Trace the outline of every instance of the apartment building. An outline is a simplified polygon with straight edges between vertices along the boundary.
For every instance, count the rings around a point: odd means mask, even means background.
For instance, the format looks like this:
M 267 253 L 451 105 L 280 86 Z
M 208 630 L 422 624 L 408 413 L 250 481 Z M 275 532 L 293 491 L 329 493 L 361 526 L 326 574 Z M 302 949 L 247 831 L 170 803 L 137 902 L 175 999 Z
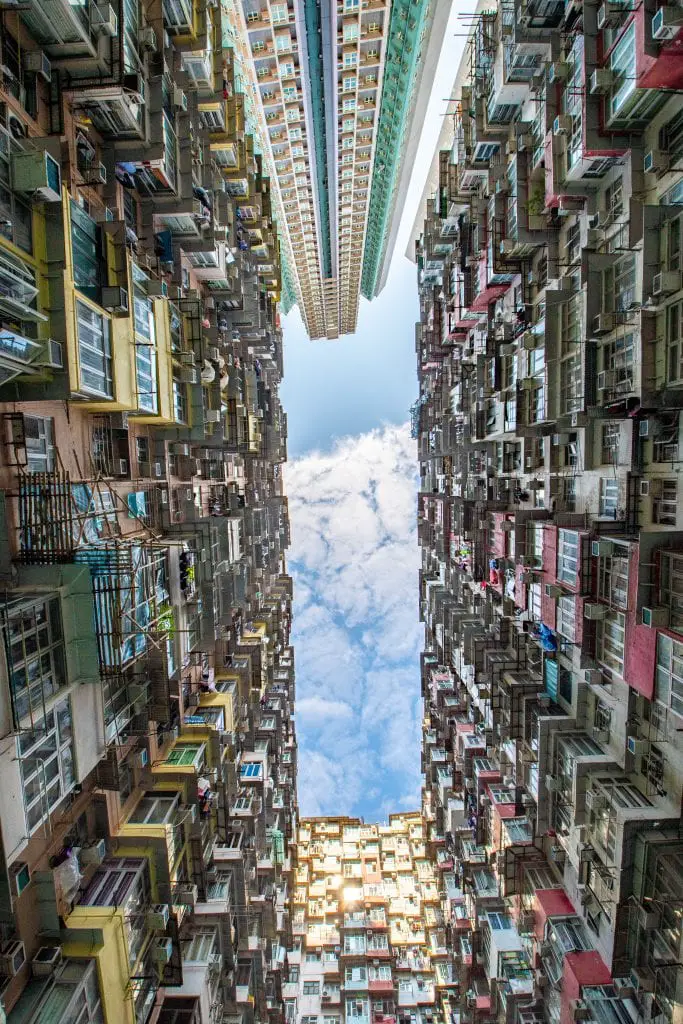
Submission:
M 416 149 L 449 7 L 431 0 L 339 0 L 334 4 L 242 0 L 244 27 L 251 44 L 252 65 L 283 210 L 287 249 L 291 256 L 301 314 L 310 338 L 335 338 L 355 331 L 360 294 L 372 299 L 383 286 Z
M 435 165 L 435 187 L 426 190 L 415 251 L 421 308 L 415 335 L 420 393 L 411 415 L 419 454 L 418 530 L 422 551 L 420 602 L 425 628 L 422 680 L 425 708 L 423 766 L 426 776 L 423 812 L 443 875 L 461 1022 L 680 1021 L 682 1009 L 683 835 L 681 831 L 683 694 L 678 660 L 683 644 L 678 578 L 683 549 L 680 489 L 682 375 L 680 356 L 682 199 L 681 10 L 677 6 L 515 2 L 475 17 Z
M 162 1024 L 281 1024 L 283 967 L 290 936 L 287 881 L 296 819 L 295 669 L 290 634 L 292 583 L 284 565 L 290 530 L 281 474 L 288 426 L 277 394 L 283 366 L 278 312 L 281 270 L 271 182 L 248 130 L 231 50 L 222 48 L 224 9 L 204 0 L 72 4 L 67 0 L 30 0 L 15 7 L 2 5 L 0 89 L 1 214 L 0 247 L 0 571 L 3 582 L 0 669 L 0 995 L 3 1019 L 25 1022 L 73 1020 Z
M 299 824 L 291 892 L 293 941 L 288 957 L 288 972 L 283 988 L 285 1020 L 299 1024 L 430 1024 L 444 1021 L 437 1004 L 438 994 L 448 982 L 448 952 L 437 875 L 420 811 L 390 816 L 388 825 L 367 824 L 358 818 L 336 817 L 303 819 Z

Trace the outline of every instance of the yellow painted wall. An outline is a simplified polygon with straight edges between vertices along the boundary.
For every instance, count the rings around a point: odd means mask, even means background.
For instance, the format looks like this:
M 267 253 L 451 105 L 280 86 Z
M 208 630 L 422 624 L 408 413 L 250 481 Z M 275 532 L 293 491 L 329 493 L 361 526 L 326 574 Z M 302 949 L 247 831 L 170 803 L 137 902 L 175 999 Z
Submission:
M 65 957 L 96 958 L 103 1011 L 106 1024 L 135 1024 L 134 1004 L 127 992 L 130 975 L 127 942 L 122 911 L 110 908 L 77 906 L 65 922 L 70 934 L 62 946 Z M 83 930 L 83 939 L 73 934 Z

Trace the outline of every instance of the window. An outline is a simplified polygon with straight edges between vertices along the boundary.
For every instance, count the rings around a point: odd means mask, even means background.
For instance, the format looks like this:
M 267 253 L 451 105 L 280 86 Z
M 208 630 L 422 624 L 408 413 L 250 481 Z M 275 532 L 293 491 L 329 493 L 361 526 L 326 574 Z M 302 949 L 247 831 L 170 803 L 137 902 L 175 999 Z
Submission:
M 321 956 L 319 952 L 313 951 L 307 951 L 305 955 L 305 963 L 317 963 L 321 961 Z
M 683 554 L 662 550 L 661 554 L 659 592 L 659 603 L 666 606 L 670 609 L 670 628 L 683 632 Z
M 344 99 L 343 104 L 343 110 L 346 111 L 356 110 L 356 97 Z
M 110 321 L 81 300 L 77 300 L 76 307 L 80 370 L 80 386 L 84 391 L 109 398 L 113 396 L 112 359 L 110 337 Z
M 26 444 L 27 460 L 27 468 L 29 473 L 38 473 L 51 472 L 54 467 L 54 419 L 28 415 L 24 415 L 24 432 Z
M 320 981 L 303 981 L 303 995 L 319 995 L 320 991 Z
M 629 254 L 616 261 L 614 265 L 603 272 L 603 312 L 623 311 L 627 310 L 636 302 L 636 258 L 634 254 Z
M 361 965 L 362 966 L 357 966 L 347 967 L 345 973 L 345 980 L 347 984 L 351 982 L 365 982 L 367 979 L 367 972 L 366 967 Z
M 679 301 L 668 306 L 666 312 L 666 330 L 668 353 L 668 382 L 677 382 L 683 380 L 683 301 Z
M 655 683 L 655 698 L 666 706 L 671 708 L 676 714 L 683 716 L 683 642 L 679 641 L 660 633 L 657 637 L 657 653 Z
M 101 299 L 101 289 L 106 274 L 106 263 L 102 255 L 103 249 L 100 226 L 91 218 L 72 200 L 70 204 L 71 220 L 71 236 L 73 259 L 73 280 L 77 288 L 91 299 L 97 302 Z
M 602 517 L 607 517 L 616 519 L 617 515 L 619 494 L 619 484 L 617 479 L 602 477 L 600 481 L 599 515 Z
M 627 608 L 628 591 L 629 550 L 627 545 L 615 543 L 613 547 L 613 554 L 609 556 L 600 556 L 598 563 L 598 596 L 612 605 L 623 609 Z
M 241 778 L 249 778 L 254 779 L 260 777 L 262 772 L 262 764 L 259 762 L 249 762 L 242 765 L 240 771 Z
M 344 67 L 352 67 L 357 65 L 358 57 L 357 51 L 355 50 L 348 52 L 348 51 L 344 53 L 343 60 Z
M 144 411 L 154 412 L 158 411 L 157 369 L 155 344 L 156 340 L 154 319 L 152 303 L 140 285 L 135 284 L 133 305 L 135 332 L 135 352 L 138 408 Z
M 637 48 L 635 36 L 635 22 L 632 22 L 612 51 L 610 58 L 610 69 L 612 73 L 612 83 L 609 96 L 609 115 L 613 117 L 618 115 L 622 107 L 634 91 L 636 87 L 636 54 Z
M 32 228 L 32 212 L 31 207 L 23 202 L 11 188 L 11 162 L 12 142 L 9 134 L 5 131 L 0 131 L 0 235 L 26 252 L 32 253 L 33 249 Z
M 24 732 L 17 740 L 17 755 L 20 763 L 25 814 L 28 832 L 33 833 L 37 828 L 48 820 L 50 815 L 75 784 L 74 760 L 72 741 L 72 722 L 70 702 L 68 698 L 40 718 L 40 725 L 31 732 Z
M 557 631 L 568 640 L 574 642 L 576 638 L 576 599 L 572 596 L 563 596 L 558 599 L 557 606 Z
M 624 658 L 625 617 L 623 613 L 610 610 L 606 615 L 604 619 L 596 623 L 596 652 L 597 660 L 606 668 L 613 671 L 619 676 L 623 677 Z
M 620 427 L 618 423 L 604 423 L 602 427 L 601 456 L 601 463 L 604 465 L 618 465 L 618 455 Z
M 43 707 L 50 697 L 67 685 L 62 625 L 59 600 L 55 598 L 34 603 L 28 599 L 7 606 L 3 635 L 9 673 L 10 693 L 14 720 L 17 728 L 32 724 L 36 713 L 42 721 Z
M 270 6 L 271 22 L 275 25 L 288 23 L 289 13 L 287 4 L 281 3 L 273 4 Z
M 622 178 L 619 177 L 605 189 L 605 209 L 612 214 L 614 218 L 621 216 L 624 208 L 623 203 L 623 185 Z
M 574 587 L 578 585 L 580 546 L 580 537 L 577 532 L 560 529 L 558 537 L 558 558 L 557 579 Z
M 658 497 L 653 500 L 653 519 L 657 524 L 676 527 L 677 521 L 677 481 L 674 477 L 661 480 L 661 491 Z
M 343 91 L 355 91 L 357 84 L 357 80 L 355 75 L 345 75 L 343 79 Z
M 177 743 L 164 762 L 167 765 L 182 767 L 191 766 L 196 766 L 203 755 L 203 744 L 195 744 Z

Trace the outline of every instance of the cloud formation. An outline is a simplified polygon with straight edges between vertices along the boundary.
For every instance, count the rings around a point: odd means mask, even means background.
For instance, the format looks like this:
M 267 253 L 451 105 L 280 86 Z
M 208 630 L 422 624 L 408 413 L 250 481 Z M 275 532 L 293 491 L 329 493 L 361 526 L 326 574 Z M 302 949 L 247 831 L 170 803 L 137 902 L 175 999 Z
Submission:
M 369 820 L 385 818 L 390 812 L 419 807 L 420 777 L 419 755 L 421 710 L 419 676 L 420 627 L 418 619 L 417 575 L 419 566 L 415 513 L 416 477 L 416 448 L 408 426 L 386 427 L 339 441 L 330 453 L 313 452 L 286 465 L 286 482 L 292 528 L 289 568 L 295 580 L 294 629 L 297 687 L 297 724 L 299 744 L 299 800 L 302 815 L 359 814 Z

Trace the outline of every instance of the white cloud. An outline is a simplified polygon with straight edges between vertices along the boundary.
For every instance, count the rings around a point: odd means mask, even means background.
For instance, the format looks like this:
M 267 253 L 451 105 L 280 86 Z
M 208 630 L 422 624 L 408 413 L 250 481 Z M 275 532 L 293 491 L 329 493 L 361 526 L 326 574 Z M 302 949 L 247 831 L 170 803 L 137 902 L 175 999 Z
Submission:
M 418 656 L 421 644 L 417 597 L 418 552 L 415 517 L 416 451 L 408 426 L 388 427 L 339 441 L 331 453 L 312 453 L 289 463 L 285 474 L 293 537 L 288 559 L 295 582 L 294 640 L 296 661 L 299 744 L 299 798 L 302 814 L 364 814 L 366 818 L 384 818 L 390 811 L 419 806 L 419 760 L 421 712 Z

